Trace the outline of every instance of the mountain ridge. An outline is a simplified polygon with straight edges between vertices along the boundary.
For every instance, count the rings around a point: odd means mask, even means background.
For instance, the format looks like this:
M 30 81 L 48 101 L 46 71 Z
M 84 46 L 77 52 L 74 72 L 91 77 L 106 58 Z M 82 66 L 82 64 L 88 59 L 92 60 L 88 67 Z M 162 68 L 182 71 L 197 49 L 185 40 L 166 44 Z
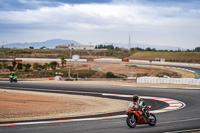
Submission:
M 84 45 L 76 41 L 72 40 L 56 39 L 50 39 L 52 40 L 48 40 L 40 42 L 34 42 L 26 43 L 28 42 L 22 43 L 13 43 L 5 45 L 0 45 L 0 47 L 9 48 L 24 48 L 35 47 L 33 48 L 38 49 L 44 46 L 48 48 L 53 49 L 58 45 L 68 45 L 72 44 L 77 45 Z M 163 46 L 155 45 L 145 44 L 135 43 L 131 43 L 131 48 L 133 48 L 137 47 L 145 49 L 149 47 L 152 48 L 154 48 L 158 50 L 174 50 L 183 49 L 183 48 L 171 46 Z M 114 47 L 125 48 L 129 48 L 129 44 L 127 43 L 120 43 L 104 42 L 106 43 L 102 43 L 102 45 L 113 45 Z M 98 45 L 100 45 L 99 43 Z
M 3 46 L 6 48 L 26 48 L 33 47 L 37 49 L 42 47 L 44 46 L 51 49 L 55 48 L 55 46 L 60 45 L 67 45 L 69 44 L 82 45 L 82 44 L 76 41 L 72 40 L 55 39 L 50 39 L 52 40 L 48 40 L 41 42 L 34 42 L 26 43 L 28 42 L 24 43 L 13 43 L 5 45 Z

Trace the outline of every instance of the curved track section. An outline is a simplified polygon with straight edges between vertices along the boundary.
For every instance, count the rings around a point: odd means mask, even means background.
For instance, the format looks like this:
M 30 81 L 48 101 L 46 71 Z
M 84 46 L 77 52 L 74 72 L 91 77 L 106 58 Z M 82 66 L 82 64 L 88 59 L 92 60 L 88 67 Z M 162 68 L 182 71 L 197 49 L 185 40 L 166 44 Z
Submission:
M 171 111 L 177 110 L 185 107 L 186 105 L 186 104 L 180 101 L 173 99 L 165 98 L 157 97 L 141 96 L 140 97 L 140 98 L 145 99 L 149 99 L 156 100 L 167 103 L 169 105 L 168 107 L 157 110 L 149 111 L 152 113 L 161 113 Z M 124 97 L 130 97 L 131 99 L 132 95 L 128 95 L 112 94 L 102 94 L 108 96 Z
M 25 133 L 29 132 L 30 133 L 41 132 L 45 133 L 66 132 L 84 132 L 91 133 L 95 132 L 99 133 L 124 132 L 150 132 L 154 133 L 159 132 L 165 132 L 186 131 L 199 130 L 200 124 L 200 115 L 199 90 L 170 89 L 168 88 L 158 88 L 136 87 L 108 86 L 102 85 L 82 85 L 60 84 L 54 84 L 30 83 L 20 82 L 16 84 L 10 84 L 7 82 L 0 82 L 0 88 L 5 89 L 17 89 L 22 90 L 41 91 L 46 92 L 61 93 L 76 94 L 85 95 L 100 96 L 99 94 L 105 93 L 125 95 L 130 94 L 138 94 L 143 96 L 160 97 L 160 98 L 165 97 L 171 99 L 175 99 L 183 102 L 187 105 L 183 108 L 178 110 L 160 113 L 156 115 L 158 122 L 155 127 L 150 127 L 147 125 L 140 125 L 133 129 L 131 129 L 126 125 L 125 118 L 108 119 L 104 119 L 84 121 L 63 122 L 55 123 L 37 124 L 14 126 L 4 126 L 0 127 L 0 132 L 5 133 Z M 168 107 L 168 104 L 155 100 L 148 100 L 144 99 L 147 104 L 151 104 L 154 110 Z M 130 100 L 130 98 L 125 97 L 121 97 L 119 99 Z M 114 96 L 104 96 L 111 98 Z
M 10 123 L 6 123 L 0 124 L 0 126 L 13 126 L 20 125 L 37 124 L 42 124 L 53 123 L 68 122 L 83 121 L 96 120 L 111 119 L 118 118 L 127 117 L 127 115 L 112 115 L 112 113 L 110 114 L 111 116 L 96 117 L 90 118 L 81 118 L 71 119 L 51 120 L 42 121 L 28 122 L 22 122 Z M 160 113 L 171 111 L 172 111 L 183 108 L 185 107 L 185 103 L 172 99 L 164 98 L 154 97 L 140 96 L 140 98 L 147 99 L 147 100 L 150 99 L 156 100 L 167 103 L 168 105 L 169 103 L 169 106 L 165 108 L 151 111 L 150 112 L 155 114 Z M 129 95 L 126 95 L 112 94 L 103 93 L 102 96 L 112 96 L 123 97 L 127 97 L 131 98 L 133 96 Z

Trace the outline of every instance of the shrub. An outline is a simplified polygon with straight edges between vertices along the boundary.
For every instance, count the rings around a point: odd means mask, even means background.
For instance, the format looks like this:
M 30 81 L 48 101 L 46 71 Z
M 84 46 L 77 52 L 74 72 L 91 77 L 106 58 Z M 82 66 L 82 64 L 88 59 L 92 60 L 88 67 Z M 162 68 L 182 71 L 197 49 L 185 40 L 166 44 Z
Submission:
M 29 71 L 27 70 L 31 68 L 31 64 L 27 63 L 29 64 L 25 64 L 24 63 L 25 71 Z
M 38 63 L 34 63 L 33 65 L 33 69 L 36 69 L 34 70 L 38 69 L 39 64 Z
M 115 78 L 115 75 L 111 72 L 107 72 L 106 74 L 106 78 Z
M 19 70 L 23 69 L 23 64 L 22 63 L 18 63 L 17 68 L 17 69 L 21 69 Z
M 13 70 L 13 67 L 11 66 L 6 67 L 11 71 Z
M 58 62 L 54 61 L 50 62 L 50 67 L 54 70 L 56 70 L 56 66 L 57 68 L 59 66 Z
M 13 68 L 14 69 L 17 63 L 15 62 L 17 61 L 14 61 L 12 62 Z

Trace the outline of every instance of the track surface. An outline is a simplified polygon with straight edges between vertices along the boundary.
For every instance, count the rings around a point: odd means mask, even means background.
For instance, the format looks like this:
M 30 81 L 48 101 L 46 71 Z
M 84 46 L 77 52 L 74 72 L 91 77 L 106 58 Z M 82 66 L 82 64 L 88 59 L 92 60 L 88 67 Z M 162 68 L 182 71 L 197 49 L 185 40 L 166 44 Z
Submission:
M 162 97 L 174 99 L 184 102 L 187 106 L 182 109 L 178 110 L 164 113 L 156 114 L 158 122 L 155 127 L 151 127 L 147 125 L 138 125 L 136 128 L 132 129 L 127 126 L 124 118 L 101 120 L 82 121 L 76 122 L 65 122 L 61 123 L 41 124 L 24 125 L 16 126 L 8 126 L 0 127 L 0 133 L 40 133 L 38 132 L 46 133 L 62 133 L 78 132 L 91 133 L 95 132 L 100 133 L 105 132 L 103 133 L 120 132 L 137 132 L 135 133 L 144 132 L 153 132 L 151 133 L 160 132 L 164 132 L 181 131 L 195 129 L 199 129 L 200 125 L 200 95 L 200 90 L 174 89 L 155 88 L 135 87 L 110 86 L 100 85 L 83 85 L 61 84 L 54 84 L 30 83 L 20 82 L 16 84 L 11 84 L 8 82 L 3 82 L 3 80 L 0 84 L 0 88 L 4 89 L 31 89 L 35 90 L 40 89 L 39 91 L 47 91 L 53 92 L 55 90 L 60 93 L 68 93 L 77 94 L 76 91 L 79 94 L 86 95 L 99 96 L 98 93 L 109 93 L 124 94 L 129 95 L 137 93 L 137 94 L 145 96 Z M 166 106 L 165 104 L 149 100 L 146 104 L 150 104 L 156 109 L 162 108 Z M 96 92 L 94 93 L 83 93 L 85 92 Z M 127 100 L 127 99 L 121 98 Z

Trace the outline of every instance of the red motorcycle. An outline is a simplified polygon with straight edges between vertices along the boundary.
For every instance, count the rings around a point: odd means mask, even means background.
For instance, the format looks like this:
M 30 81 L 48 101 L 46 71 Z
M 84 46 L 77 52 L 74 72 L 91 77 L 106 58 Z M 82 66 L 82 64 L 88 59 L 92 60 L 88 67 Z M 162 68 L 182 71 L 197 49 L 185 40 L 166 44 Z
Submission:
M 141 109 L 142 108 L 137 105 L 133 104 L 131 105 L 129 105 L 127 112 L 126 110 L 126 115 L 128 115 L 127 119 L 126 120 L 127 125 L 131 128 L 135 128 L 137 124 L 147 124 L 151 126 L 155 126 L 157 121 L 156 117 L 153 113 L 149 113 L 149 116 L 146 115 L 148 114 L 144 114 Z M 147 106 L 145 111 L 148 112 L 149 112 L 149 110 L 151 107 L 152 106 Z M 147 118 L 145 120 L 145 117 L 149 117 Z

